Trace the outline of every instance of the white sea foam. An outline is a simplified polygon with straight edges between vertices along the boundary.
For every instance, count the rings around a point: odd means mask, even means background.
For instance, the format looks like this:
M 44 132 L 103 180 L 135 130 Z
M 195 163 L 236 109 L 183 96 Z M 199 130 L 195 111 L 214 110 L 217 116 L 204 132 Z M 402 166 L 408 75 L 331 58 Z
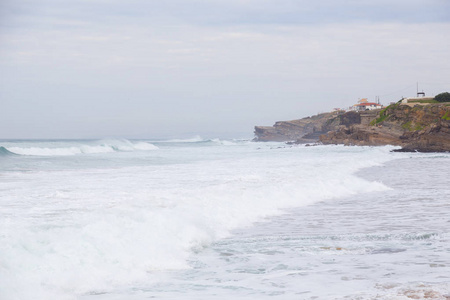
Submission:
M 370 182 L 354 176 L 354 172 L 365 167 L 378 165 L 393 158 L 388 148 L 300 147 L 296 148 L 270 149 L 270 144 L 259 145 L 249 144 L 245 147 L 232 147 L 234 152 L 224 152 L 222 147 L 180 148 L 167 153 L 167 158 L 181 158 L 191 163 L 157 164 L 150 163 L 132 167 L 93 169 L 88 163 L 83 170 L 70 170 L 8 173 L 2 175 L 5 180 L 0 183 L 1 224 L 0 228 L 0 278 L 0 289 L 7 299 L 75 299 L 79 295 L 106 291 L 146 282 L 151 274 L 159 270 L 177 270 L 189 268 L 188 258 L 213 242 L 230 235 L 233 229 L 248 226 L 265 217 L 283 213 L 283 209 L 304 206 L 315 202 L 358 193 L 387 190 L 386 186 L 378 182 Z M 64 155 L 77 154 L 82 148 L 65 147 L 48 150 L 44 148 L 30 150 L 29 155 Z M 151 144 L 126 142 L 118 147 L 119 151 L 131 149 L 153 149 Z M 100 154 L 103 149 L 112 149 L 106 140 L 102 144 L 88 149 Z
M 82 143 L 78 142 L 69 143 L 63 147 L 61 147 L 61 143 L 56 143 L 52 144 L 47 142 L 40 145 L 36 143 L 16 143 L 9 146 L 4 146 L 7 150 L 15 154 L 31 156 L 67 156 L 83 154 L 89 154 L 110 153 L 120 151 L 128 152 L 131 151 L 146 151 L 159 149 L 158 147 L 152 144 L 145 142 L 133 142 L 126 140 L 102 140 L 100 141 L 95 141 Z
M 152 144 L 145 142 L 140 142 L 133 144 L 132 150 L 141 150 L 145 151 L 150 150 L 154 150 L 158 149 L 158 147 Z
M 170 143 L 195 143 L 205 141 L 201 136 L 197 135 L 195 136 L 190 138 L 180 139 L 175 139 L 163 140 L 163 142 Z
M 210 141 L 215 144 L 226 146 L 232 146 L 237 145 L 237 142 L 235 141 L 227 140 L 223 140 L 216 138 L 215 139 L 211 139 Z M 242 142 L 243 141 L 239 142 L 242 143 Z

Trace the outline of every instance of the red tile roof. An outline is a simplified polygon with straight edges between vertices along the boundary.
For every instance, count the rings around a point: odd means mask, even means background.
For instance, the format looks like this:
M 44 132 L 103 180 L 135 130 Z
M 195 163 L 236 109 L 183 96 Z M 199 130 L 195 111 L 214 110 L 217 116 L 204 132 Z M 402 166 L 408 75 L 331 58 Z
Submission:
M 376 103 L 367 102 L 367 103 L 356 104 L 353 106 L 371 106 L 369 105 L 381 106 L 380 104 Z

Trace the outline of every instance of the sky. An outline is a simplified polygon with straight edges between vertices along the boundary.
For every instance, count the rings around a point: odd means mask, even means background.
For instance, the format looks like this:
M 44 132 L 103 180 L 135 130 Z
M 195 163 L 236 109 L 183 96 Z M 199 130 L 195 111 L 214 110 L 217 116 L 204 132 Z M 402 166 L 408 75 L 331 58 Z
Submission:
M 199 135 L 206 138 L 252 138 L 255 125 L 273 125 L 276 121 L 296 119 L 353 105 L 362 97 L 374 101 L 376 96 L 386 105 L 403 97 L 415 96 L 418 82 L 419 90 L 431 96 L 450 90 L 450 0 L 163 0 L 0 0 L 0 139 L 87 138 L 185 138 Z

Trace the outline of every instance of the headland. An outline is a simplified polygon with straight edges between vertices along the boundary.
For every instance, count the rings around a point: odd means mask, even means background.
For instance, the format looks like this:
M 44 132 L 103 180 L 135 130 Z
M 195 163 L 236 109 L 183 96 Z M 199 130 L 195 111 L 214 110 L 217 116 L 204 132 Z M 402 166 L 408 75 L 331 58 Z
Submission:
M 450 102 L 439 102 L 433 98 L 429 97 L 421 99 L 409 98 L 403 99 L 386 107 L 373 106 L 370 110 L 364 101 L 361 109 L 361 104 L 354 105 L 355 109 L 348 111 L 338 110 L 296 120 L 276 122 L 273 126 L 255 126 L 255 141 L 282 141 L 298 143 L 312 143 L 372 146 L 393 145 L 403 147 L 395 151 L 424 152 L 450 152 Z

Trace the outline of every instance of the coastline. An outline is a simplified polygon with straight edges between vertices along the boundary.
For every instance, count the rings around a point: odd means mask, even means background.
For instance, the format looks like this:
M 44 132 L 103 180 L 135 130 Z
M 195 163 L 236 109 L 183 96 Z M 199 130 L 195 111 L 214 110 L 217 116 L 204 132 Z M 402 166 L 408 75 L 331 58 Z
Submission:
M 299 143 L 310 143 L 319 142 L 325 144 L 335 144 L 369 146 L 381 146 L 388 145 L 401 146 L 402 149 L 396 151 L 409 152 L 450 152 L 450 103 L 416 104 L 412 106 L 408 103 L 404 104 L 399 102 L 380 109 L 361 111 L 350 111 L 344 112 L 340 111 L 322 114 L 297 120 L 276 122 L 273 127 L 255 126 L 255 141 L 281 141 Z

